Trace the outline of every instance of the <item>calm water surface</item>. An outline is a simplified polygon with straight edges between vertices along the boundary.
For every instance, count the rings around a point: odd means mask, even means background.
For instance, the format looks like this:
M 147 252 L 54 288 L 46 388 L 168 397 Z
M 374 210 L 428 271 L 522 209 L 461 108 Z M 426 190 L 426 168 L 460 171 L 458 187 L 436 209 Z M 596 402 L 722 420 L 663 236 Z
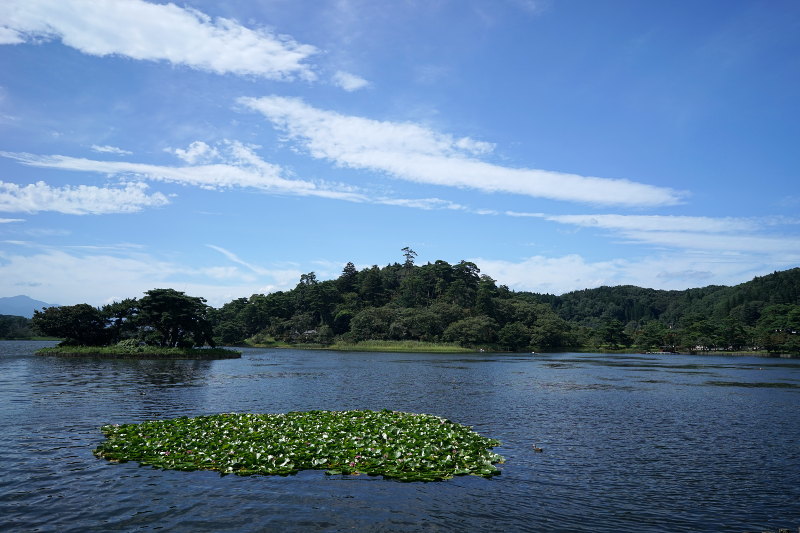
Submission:
M 323 352 L 248 349 L 240 360 L 202 361 L 136 361 L 40 357 L 31 354 L 45 343 L 0 341 L 0 530 L 21 531 L 457 531 L 758 531 L 800 527 L 800 360 L 644 355 L 557 354 L 539 355 L 478 354 L 454 355 Z M 506 457 L 502 475 L 489 480 L 468 476 L 437 483 L 403 483 L 370 476 L 326 476 L 319 470 L 286 477 L 222 476 L 213 472 L 160 471 L 134 463 L 114 464 L 93 457 L 92 450 L 103 440 L 100 425 L 225 412 L 277 412 L 318 409 L 338 410 L 383 408 L 441 415 L 504 443 L 496 451 Z M 545 449 L 535 454 L 533 444 Z

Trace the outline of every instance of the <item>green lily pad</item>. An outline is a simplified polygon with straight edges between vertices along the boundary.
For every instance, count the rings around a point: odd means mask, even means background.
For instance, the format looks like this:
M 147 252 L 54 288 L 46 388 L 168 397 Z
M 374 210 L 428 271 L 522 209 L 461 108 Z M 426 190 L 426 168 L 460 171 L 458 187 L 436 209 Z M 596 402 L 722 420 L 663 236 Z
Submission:
M 500 442 L 479 435 L 470 428 L 436 416 L 386 410 L 380 411 L 315 411 L 280 414 L 223 414 L 191 418 L 185 417 L 134 424 L 107 425 L 100 428 L 107 439 L 94 450 L 95 455 L 116 462 L 134 461 L 157 468 L 183 470 L 210 470 L 241 475 L 286 475 L 309 469 L 320 469 L 331 475 L 378 475 L 404 481 L 439 481 L 458 475 L 494 476 L 500 473 L 495 464 L 504 462 L 503 457 L 490 451 Z

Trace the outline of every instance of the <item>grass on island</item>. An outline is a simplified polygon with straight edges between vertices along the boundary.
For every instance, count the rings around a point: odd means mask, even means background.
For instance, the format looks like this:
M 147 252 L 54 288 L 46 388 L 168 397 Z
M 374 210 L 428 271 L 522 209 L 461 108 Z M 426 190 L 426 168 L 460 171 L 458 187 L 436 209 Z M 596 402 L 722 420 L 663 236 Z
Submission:
M 110 346 L 59 346 L 39 349 L 35 354 L 40 355 L 46 355 L 70 357 L 94 357 L 144 359 L 156 358 L 161 359 L 210 359 L 241 358 L 241 352 L 223 348 L 172 348 L 148 346 L 128 345 L 119 344 Z
M 189 471 L 212 470 L 226 474 L 249 475 L 287 475 L 310 469 L 325 470 L 328 475 L 378 475 L 403 481 L 440 481 L 459 475 L 493 476 L 501 473 L 495 464 L 504 462 L 503 457 L 490 451 L 500 442 L 479 435 L 470 428 L 436 416 L 384 410 L 380 411 L 358 410 L 354 411 L 315 411 L 280 414 L 225 414 L 144 422 L 139 424 L 107 425 L 100 429 L 108 439 L 94 450 L 95 455 L 113 461 L 134 461 L 157 468 Z
M 338 342 L 326 348 L 329 349 L 344 351 L 396 352 L 444 353 L 467 353 L 474 352 L 474 349 L 466 348 L 456 344 L 427 342 L 407 340 L 408 341 L 391 341 L 372 340 L 353 343 Z
M 338 341 L 328 345 L 307 343 L 290 343 L 269 339 L 260 338 L 256 340 L 251 339 L 248 343 L 251 347 L 266 348 L 288 348 L 345 351 L 388 352 L 421 353 L 471 353 L 477 350 L 466 348 L 454 343 L 441 343 L 407 340 L 403 341 L 387 340 L 371 340 L 356 342 L 350 342 Z

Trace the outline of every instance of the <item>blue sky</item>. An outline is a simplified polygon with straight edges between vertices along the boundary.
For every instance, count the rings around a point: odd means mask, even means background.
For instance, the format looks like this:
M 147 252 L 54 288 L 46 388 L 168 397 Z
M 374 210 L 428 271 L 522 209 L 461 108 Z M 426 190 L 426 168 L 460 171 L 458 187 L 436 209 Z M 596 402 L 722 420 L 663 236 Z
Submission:
M 5 0 L 0 6 L 0 296 L 26 295 L 56 304 L 101 304 L 169 286 L 219 305 L 238 297 L 292 288 L 302 273 L 314 271 L 320 279 L 336 278 L 349 260 L 359 268 L 403 261 L 401 248 L 409 246 L 418 253 L 417 263 L 468 260 L 511 289 L 553 293 L 622 283 L 669 290 L 748 281 L 752 277 L 800 265 L 800 148 L 800 4 L 792 0 L 672 2 L 552 0 L 292 0 L 188 1 L 174 4 L 126 0 Z

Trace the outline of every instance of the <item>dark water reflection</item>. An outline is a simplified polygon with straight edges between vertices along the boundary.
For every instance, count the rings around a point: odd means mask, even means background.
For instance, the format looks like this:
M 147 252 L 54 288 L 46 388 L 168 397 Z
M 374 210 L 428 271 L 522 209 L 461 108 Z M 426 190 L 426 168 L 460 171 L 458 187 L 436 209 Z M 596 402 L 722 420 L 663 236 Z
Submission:
M 682 356 L 609 356 L 594 354 L 511 355 L 484 354 L 462 355 L 329 353 L 285 350 L 247 350 L 241 360 L 201 361 L 122 361 L 35 357 L 36 343 L 0 342 L 0 530 L 39 531 L 125 531 L 162 529 L 172 531 L 288 531 L 756 531 L 800 527 L 800 361 Z M 317 470 L 286 477 L 222 477 L 212 472 L 173 472 L 97 460 L 90 451 L 102 440 L 99 425 L 224 412 L 284 412 L 292 410 L 366 408 L 424 412 L 444 416 L 504 442 L 497 451 L 507 458 L 502 475 L 491 480 L 466 476 L 440 483 L 403 483 L 368 477 L 327 477 Z M 545 449 L 535 454 L 533 443 Z

